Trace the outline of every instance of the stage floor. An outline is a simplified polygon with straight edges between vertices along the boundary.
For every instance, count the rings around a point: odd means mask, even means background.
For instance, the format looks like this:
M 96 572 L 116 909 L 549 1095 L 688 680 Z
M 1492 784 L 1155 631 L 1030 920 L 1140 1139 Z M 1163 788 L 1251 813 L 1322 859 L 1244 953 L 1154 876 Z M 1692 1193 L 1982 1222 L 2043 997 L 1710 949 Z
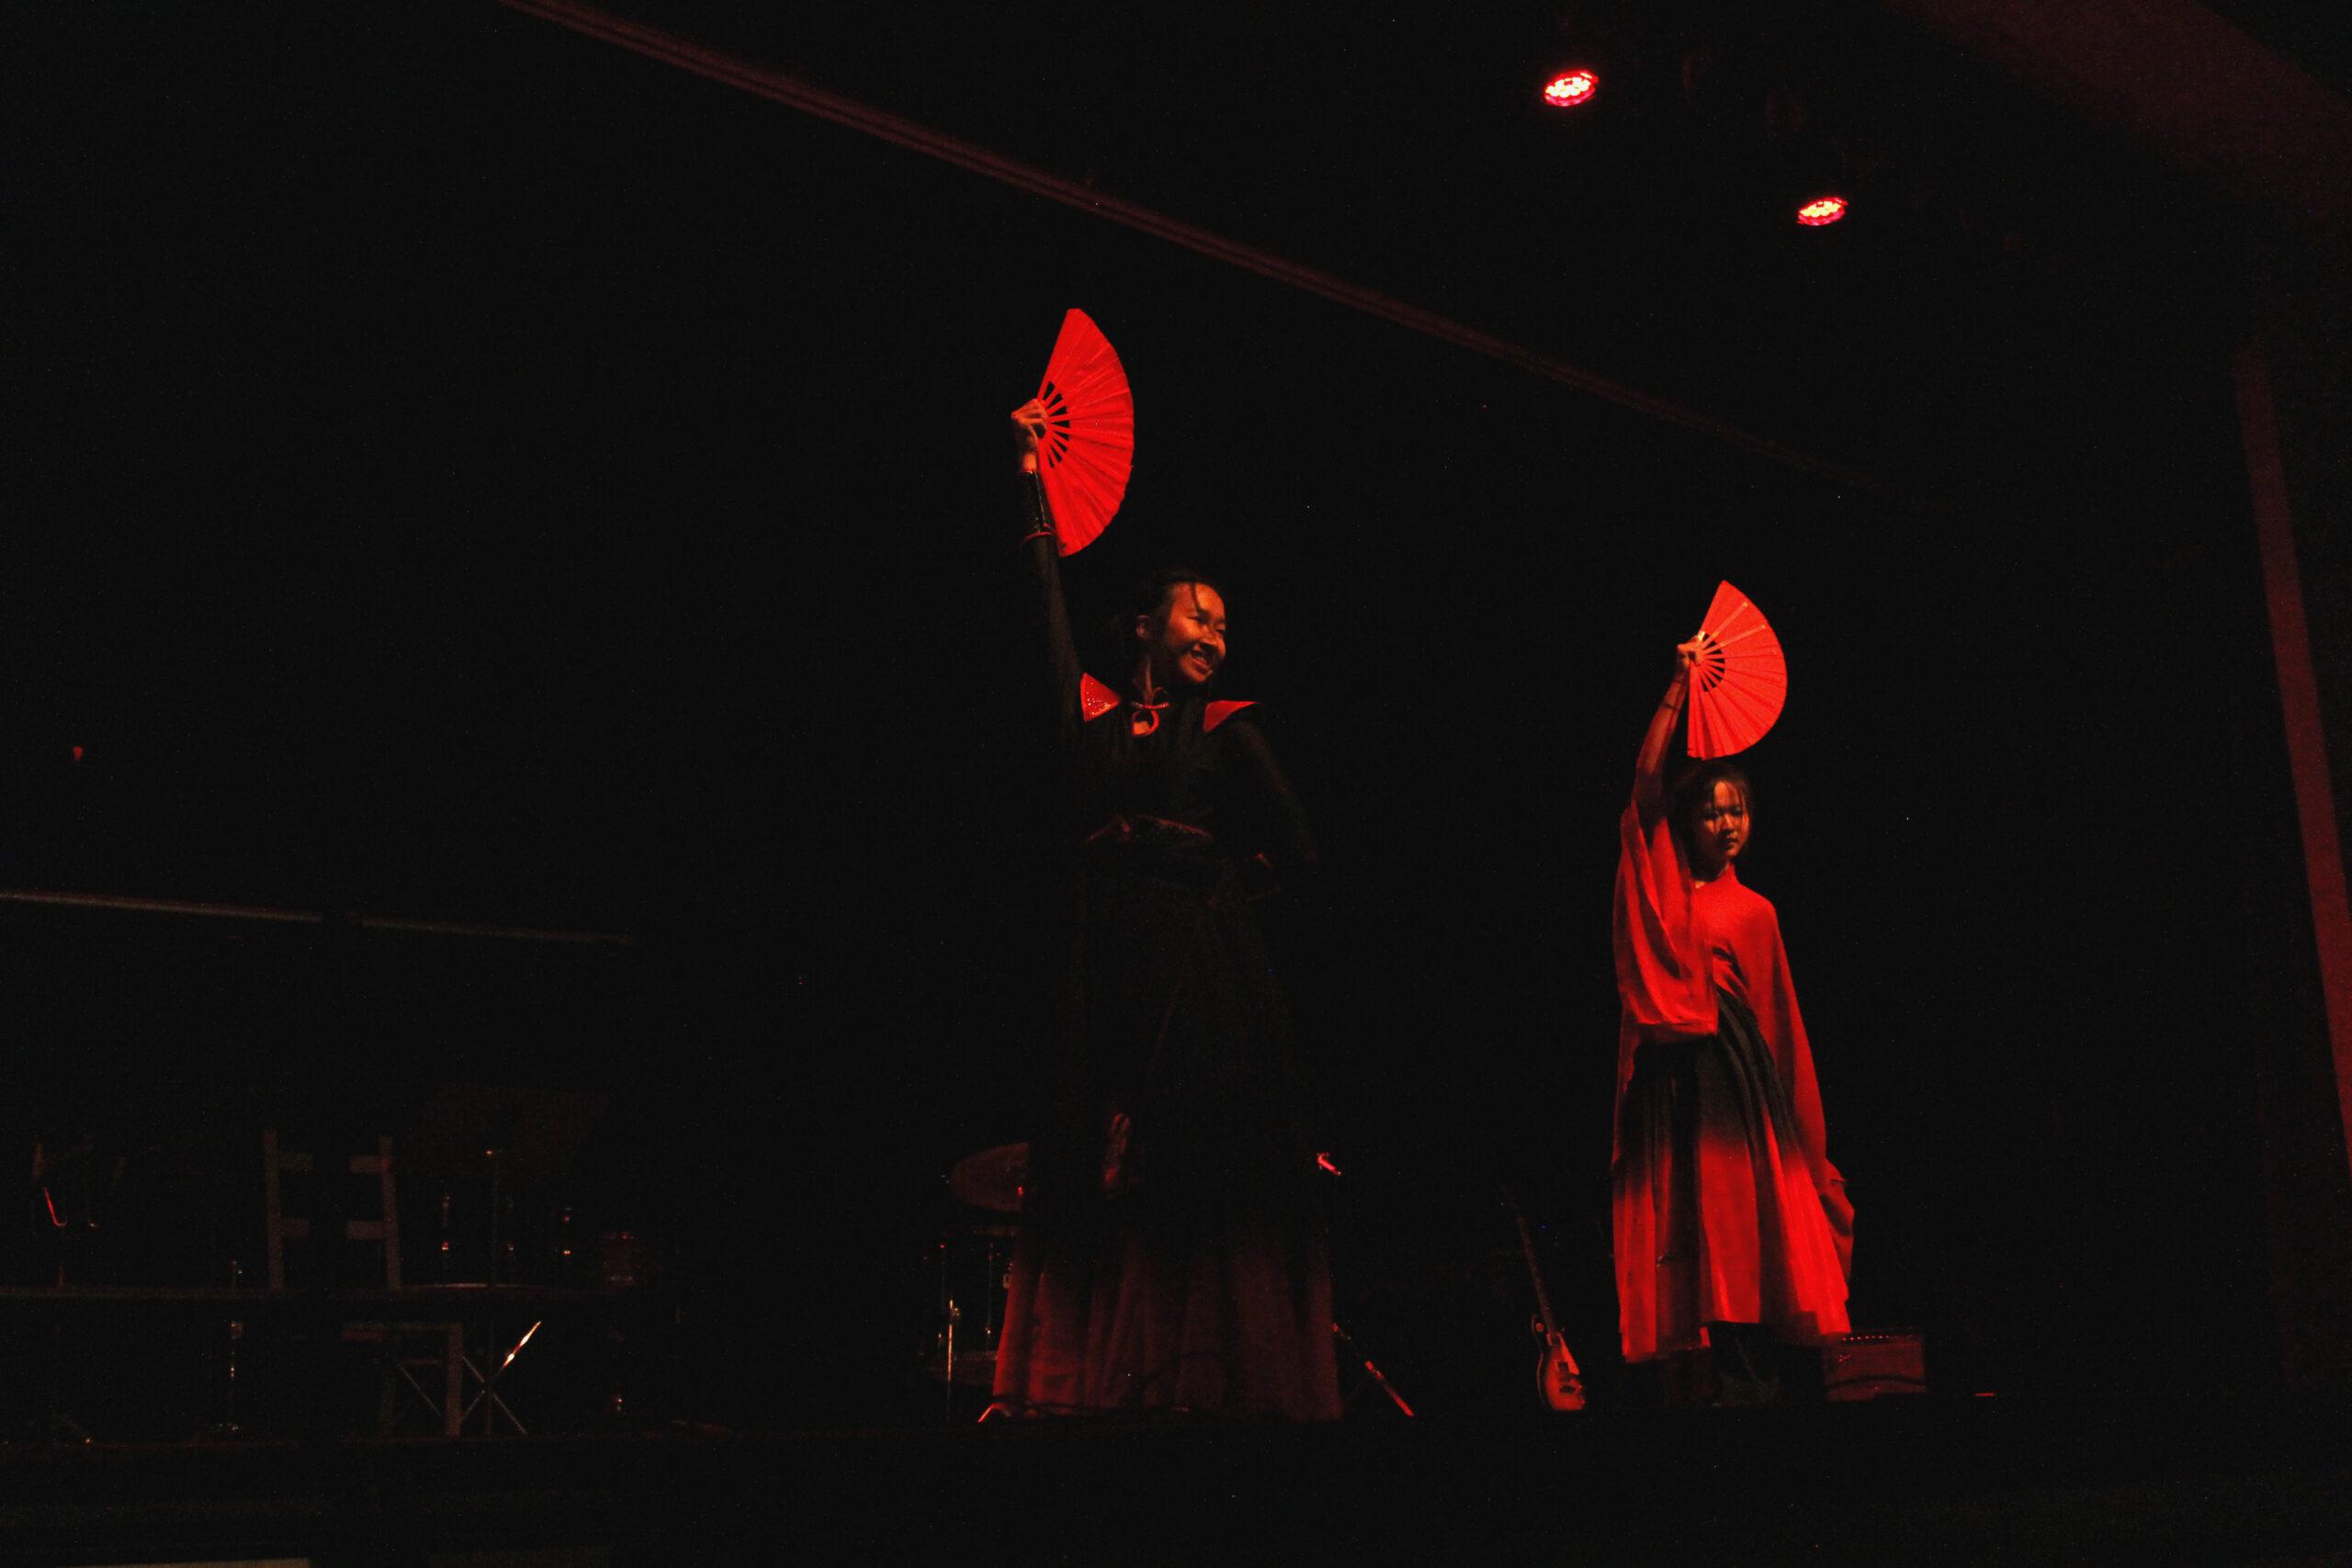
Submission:
M 2345 1562 L 2352 1558 L 2352 1405 L 2343 1402 L 2230 1405 L 1916 1400 L 1805 1408 L 1449 1422 L 1363 1417 L 1321 1429 L 1064 1421 L 830 1432 L 673 1432 L 635 1436 L 0 1447 L 0 1551 L 10 1562 L 97 1563 L 246 1561 L 464 1565 L 678 1563 L 809 1558 L 819 1561 L 1279 1562 Z

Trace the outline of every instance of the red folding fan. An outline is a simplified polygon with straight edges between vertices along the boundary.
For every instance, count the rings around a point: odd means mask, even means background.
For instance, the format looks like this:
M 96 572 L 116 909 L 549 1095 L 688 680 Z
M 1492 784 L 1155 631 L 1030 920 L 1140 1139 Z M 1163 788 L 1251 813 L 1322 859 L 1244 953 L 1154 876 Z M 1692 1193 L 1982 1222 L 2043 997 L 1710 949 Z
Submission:
M 1079 310 L 1069 310 L 1049 358 L 1035 406 L 1042 411 L 1038 476 L 1054 524 L 1059 553 L 1070 556 L 1091 543 L 1109 524 L 1122 502 L 1130 473 L 1134 439 L 1133 402 L 1126 376 L 1114 348 L 1092 321 Z
M 1688 697 L 1688 750 L 1691 758 L 1707 759 L 1729 755 L 1753 746 L 1770 729 L 1783 709 L 1787 687 L 1785 662 L 1780 642 L 1759 610 L 1729 582 L 1720 582 L 1696 639 L 1701 644 Z

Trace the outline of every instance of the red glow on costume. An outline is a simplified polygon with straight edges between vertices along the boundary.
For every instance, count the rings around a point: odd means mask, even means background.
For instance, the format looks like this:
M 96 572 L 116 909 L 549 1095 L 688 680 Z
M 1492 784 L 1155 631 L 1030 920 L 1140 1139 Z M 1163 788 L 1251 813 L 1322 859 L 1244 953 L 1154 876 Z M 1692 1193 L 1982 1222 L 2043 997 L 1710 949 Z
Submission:
M 1849 205 L 1845 197 L 1834 195 L 1825 195 L 1801 205 L 1795 217 L 1800 225 L 1812 227 L 1824 226 L 1839 221 L 1846 215 Z
M 1131 1224 L 1123 1226 L 1105 1254 L 1080 1260 L 1043 1260 L 1033 1251 L 1017 1254 L 1011 1271 L 993 1392 L 997 1398 L 1052 1412 L 1182 1408 L 1303 1419 L 1335 1419 L 1340 1413 L 1336 1359 L 1327 1340 L 1305 1333 L 1306 1324 L 1330 1321 L 1330 1292 L 1319 1238 L 1307 1243 L 1312 1264 L 1302 1264 L 1288 1240 L 1269 1231 L 1247 1228 L 1205 1251 L 1187 1233 L 1173 1237 Z M 1157 1371 L 1138 1387 L 1128 1368 Z
M 1112 688 L 1089 674 L 1081 674 L 1080 682 L 1080 702 L 1083 718 L 1090 722 L 1121 706 L 1122 699 Z
M 1204 715 L 1204 732 L 1212 732 L 1235 714 L 1254 705 L 1254 700 L 1233 701 L 1220 700 L 1207 703 Z
M 71 749 L 72 760 L 77 762 L 84 759 L 84 748 L 79 745 L 73 745 Z
M 1544 86 L 1542 96 L 1545 104 L 1557 108 L 1580 105 L 1591 99 L 1597 91 L 1598 80 L 1595 73 L 1585 69 L 1576 69 L 1557 74 Z
M 1845 1331 L 1853 1213 L 1837 1168 L 1826 1159 L 1825 1121 L 1810 1048 L 1773 907 L 1727 868 L 1710 884 L 1698 885 L 1670 829 L 1657 780 L 1640 783 L 1622 818 L 1613 927 L 1621 1006 L 1613 1213 L 1623 1354 L 1632 1361 L 1706 1345 L 1708 1322 L 1763 1322 L 1790 1337 L 1811 1340 Z M 1625 1122 L 1627 1093 L 1641 1049 L 1718 1033 L 1717 987 L 1750 1010 L 1793 1121 L 1789 1147 L 1768 1123 L 1749 1140 L 1723 1138 L 1718 1127 L 1702 1127 L 1687 1153 L 1647 1151 L 1648 1165 L 1639 1164 Z M 1662 1215 L 1690 1214 L 1695 1234 L 1668 1235 Z
M 1334 1177 L 1340 1177 L 1344 1173 L 1332 1160 L 1328 1152 L 1318 1152 L 1317 1156 L 1317 1165 L 1322 1170 Z

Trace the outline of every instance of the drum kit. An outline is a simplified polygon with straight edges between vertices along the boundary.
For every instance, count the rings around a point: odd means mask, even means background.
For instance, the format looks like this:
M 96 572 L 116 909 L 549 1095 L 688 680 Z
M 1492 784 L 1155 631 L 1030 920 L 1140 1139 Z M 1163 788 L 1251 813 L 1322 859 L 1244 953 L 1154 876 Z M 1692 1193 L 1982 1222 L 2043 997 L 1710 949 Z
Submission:
M 960 1160 L 946 1172 L 946 1188 L 966 1212 L 942 1229 L 936 1244 L 937 1319 L 925 1373 L 950 1385 L 989 1389 L 993 1385 L 1016 1229 L 1014 1222 L 1023 1206 L 1031 1145 L 1023 1141 L 982 1149 Z

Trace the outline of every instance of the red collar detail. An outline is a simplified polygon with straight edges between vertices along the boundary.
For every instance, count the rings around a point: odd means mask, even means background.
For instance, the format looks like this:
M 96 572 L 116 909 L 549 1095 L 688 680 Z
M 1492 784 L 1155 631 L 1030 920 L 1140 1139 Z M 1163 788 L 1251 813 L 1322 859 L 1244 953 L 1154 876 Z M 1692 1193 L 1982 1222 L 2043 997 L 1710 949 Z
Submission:
M 1212 732 L 1229 717 L 1243 709 L 1255 705 L 1253 700 L 1233 701 L 1219 700 L 1206 703 L 1204 715 L 1204 732 Z
M 1083 720 L 1091 722 L 1125 705 L 1125 700 L 1112 688 L 1091 675 L 1082 673 L 1080 685 L 1080 703 Z M 1204 733 L 1212 732 L 1236 713 L 1255 705 L 1254 700 L 1218 700 L 1204 704 L 1203 717 Z
M 1083 720 L 1091 722 L 1121 706 L 1123 700 L 1114 690 L 1090 674 L 1080 674 L 1080 701 Z

